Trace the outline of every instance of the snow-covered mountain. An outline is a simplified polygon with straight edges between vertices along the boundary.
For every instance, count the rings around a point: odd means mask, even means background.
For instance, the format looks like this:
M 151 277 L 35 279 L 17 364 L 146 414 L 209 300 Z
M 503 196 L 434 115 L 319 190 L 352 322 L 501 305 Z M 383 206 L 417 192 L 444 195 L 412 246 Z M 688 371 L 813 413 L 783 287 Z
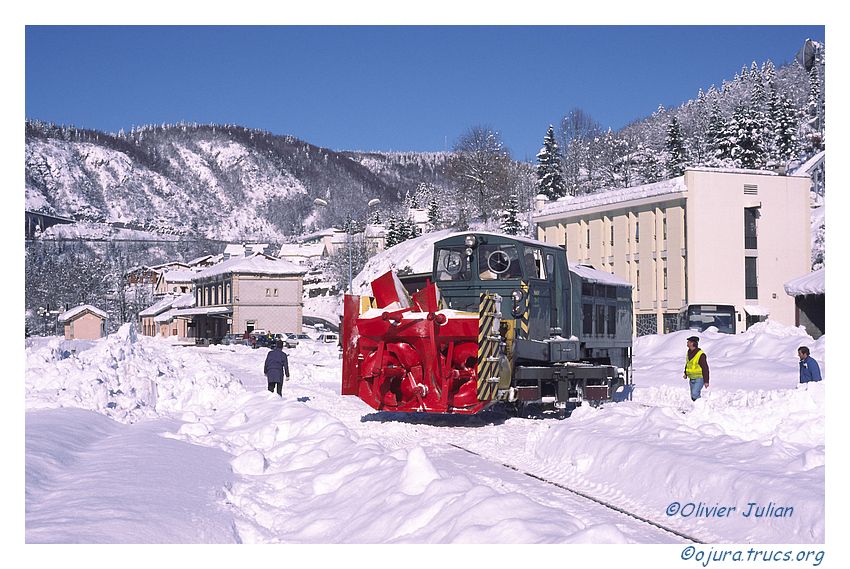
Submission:
M 365 213 L 369 199 L 378 198 L 390 208 L 421 183 L 444 184 L 445 153 L 416 154 L 338 153 L 292 138 L 237 126 L 185 125 L 146 127 L 115 135 L 30 121 L 26 125 L 26 209 L 82 220 L 118 224 L 165 233 L 197 235 L 219 239 L 248 239 L 281 240 L 316 227 L 343 222 L 347 214 L 356 217 Z M 319 196 L 334 205 L 317 212 L 313 202 Z

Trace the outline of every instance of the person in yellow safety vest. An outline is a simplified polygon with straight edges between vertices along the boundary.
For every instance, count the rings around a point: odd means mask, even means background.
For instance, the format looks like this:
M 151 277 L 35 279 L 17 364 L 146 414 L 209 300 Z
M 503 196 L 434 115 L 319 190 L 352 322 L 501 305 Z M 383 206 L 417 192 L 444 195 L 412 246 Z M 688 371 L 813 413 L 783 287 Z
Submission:
M 691 397 L 694 402 L 699 398 L 703 387 L 709 388 L 709 369 L 705 353 L 698 348 L 699 338 L 695 336 L 687 338 L 687 345 L 688 349 L 684 374 L 684 378 L 689 380 L 690 385 Z

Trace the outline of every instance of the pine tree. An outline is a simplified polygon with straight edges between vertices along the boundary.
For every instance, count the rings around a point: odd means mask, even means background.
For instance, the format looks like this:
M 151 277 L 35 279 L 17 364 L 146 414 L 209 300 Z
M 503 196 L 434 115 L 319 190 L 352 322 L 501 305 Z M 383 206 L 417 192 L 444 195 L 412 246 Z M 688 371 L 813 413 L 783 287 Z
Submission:
M 666 148 L 668 152 L 667 169 L 668 175 L 672 177 L 683 175 L 687 159 L 683 140 L 679 123 L 675 115 L 669 123 L 667 131 Z
M 387 228 L 385 240 L 385 244 L 386 248 L 390 248 L 400 242 L 399 239 L 399 230 L 397 221 L 395 215 L 391 215 L 387 223 Z
M 776 103 L 774 127 L 773 150 L 775 159 L 781 162 L 786 162 L 792 158 L 798 151 L 798 145 L 797 132 L 799 127 L 799 123 L 796 112 L 790 100 L 783 95 L 780 95 Z
M 519 235 L 522 231 L 523 227 L 519 220 L 519 206 L 517 197 L 512 195 L 505 209 L 502 213 L 500 223 L 500 229 L 505 233 L 509 235 Z
M 436 195 L 432 195 L 430 200 L 428 204 L 428 208 L 427 213 L 429 226 L 431 230 L 435 230 L 441 228 L 440 219 L 440 210 Z
M 819 65 L 814 65 L 810 72 L 809 91 L 806 105 L 807 123 L 808 130 L 807 135 L 809 151 L 816 152 L 820 150 L 822 146 L 823 134 L 823 123 Z
M 748 169 L 756 169 L 764 166 L 761 162 L 762 152 L 760 135 L 756 122 L 753 118 L 750 110 L 745 107 L 738 107 L 733 114 L 733 135 L 731 153 L 731 157 L 737 166 Z
M 537 173 L 539 193 L 546 195 L 550 199 L 556 199 L 563 196 L 567 193 L 566 183 L 563 176 L 563 168 L 558 146 L 555 139 L 554 130 L 553 126 L 549 125 L 546 136 L 544 138 L 544 145 L 539 152 L 537 156 L 538 162 Z

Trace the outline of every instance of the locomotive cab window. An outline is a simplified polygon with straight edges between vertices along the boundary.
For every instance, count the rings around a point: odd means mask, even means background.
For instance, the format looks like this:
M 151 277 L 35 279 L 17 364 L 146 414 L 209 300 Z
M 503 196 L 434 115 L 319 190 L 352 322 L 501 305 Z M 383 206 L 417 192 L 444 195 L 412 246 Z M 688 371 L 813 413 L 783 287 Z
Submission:
M 465 248 L 448 248 L 440 249 L 437 256 L 436 271 L 436 279 L 442 281 L 461 281 L 470 279 L 470 263 L 469 258 L 465 252 Z
M 520 265 L 516 245 L 481 245 L 478 250 L 478 271 L 480 280 L 501 280 L 518 279 L 522 278 L 522 269 Z
M 536 248 L 524 247 L 524 263 L 526 275 L 526 278 L 546 280 L 547 276 L 547 273 L 542 252 L 540 249 Z

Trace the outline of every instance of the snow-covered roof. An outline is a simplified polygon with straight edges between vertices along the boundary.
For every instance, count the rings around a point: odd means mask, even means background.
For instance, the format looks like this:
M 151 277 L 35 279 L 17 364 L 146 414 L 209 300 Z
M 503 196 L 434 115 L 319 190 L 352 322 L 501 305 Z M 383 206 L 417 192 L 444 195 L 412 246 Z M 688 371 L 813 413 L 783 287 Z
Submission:
M 277 257 L 319 257 L 323 255 L 325 250 L 325 247 L 323 243 L 311 243 L 309 244 L 283 244 L 280 249 Z
M 224 250 L 224 254 L 230 256 L 243 256 L 245 248 L 243 244 L 227 244 Z
M 190 260 L 187 264 L 191 267 L 206 261 L 212 259 L 213 255 L 209 254 L 204 256 L 203 256 Z
M 256 254 L 250 257 L 235 257 L 219 263 L 194 274 L 192 280 L 197 280 L 229 273 L 244 274 L 287 275 L 302 275 L 306 273 L 307 269 L 285 260 L 275 259 L 260 254 Z
M 382 224 L 367 224 L 364 232 L 366 237 L 382 237 L 386 235 L 387 231 L 386 227 Z
M 567 196 L 552 202 L 545 203 L 540 211 L 534 214 L 534 219 L 552 214 L 584 209 L 634 200 L 644 198 L 683 192 L 687 189 L 684 182 L 684 175 L 659 182 L 622 189 L 606 191 L 575 197 Z
M 183 293 L 175 299 L 172 305 L 173 308 L 186 308 L 194 306 L 195 302 L 195 297 L 194 293 Z
M 569 270 L 578 275 L 587 281 L 611 285 L 632 287 L 633 285 L 629 282 L 620 278 L 615 275 L 594 268 L 586 265 L 576 264 L 569 264 Z
M 149 307 L 139 312 L 139 316 L 142 317 L 154 316 L 159 314 L 170 308 L 177 297 L 169 294 L 165 296 L 157 302 Z
M 784 284 L 785 291 L 788 295 L 793 296 L 825 294 L 825 268 L 821 268 L 808 274 L 790 281 Z
M 183 262 L 177 261 L 171 261 L 173 262 L 168 262 L 157 265 L 152 266 L 148 267 L 152 270 L 160 272 L 164 270 L 168 270 L 169 268 L 176 267 L 180 267 L 188 269 L 189 265 Z
M 175 316 L 186 315 L 186 310 L 194 307 L 195 301 L 195 295 L 192 293 L 185 293 L 178 296 L 169 295 L 171 300 L 165 311 L 160 310 L 154 318 L 155 322 L 159 323 L 172 321 Z
M 72 308 L 61 314 L 57 318 L 59 322 L 65 322 L 87 311 L 91 312 L 98 316 L 105 319 L 108 318 L 107 313 L 89 304 L 85 304 Z
M 168 271 L 162 274 L 162 278 L 167 282 L 189 282 L 197 273 L 196 271 L 188 270 L 171 270 L 173 271 Z

